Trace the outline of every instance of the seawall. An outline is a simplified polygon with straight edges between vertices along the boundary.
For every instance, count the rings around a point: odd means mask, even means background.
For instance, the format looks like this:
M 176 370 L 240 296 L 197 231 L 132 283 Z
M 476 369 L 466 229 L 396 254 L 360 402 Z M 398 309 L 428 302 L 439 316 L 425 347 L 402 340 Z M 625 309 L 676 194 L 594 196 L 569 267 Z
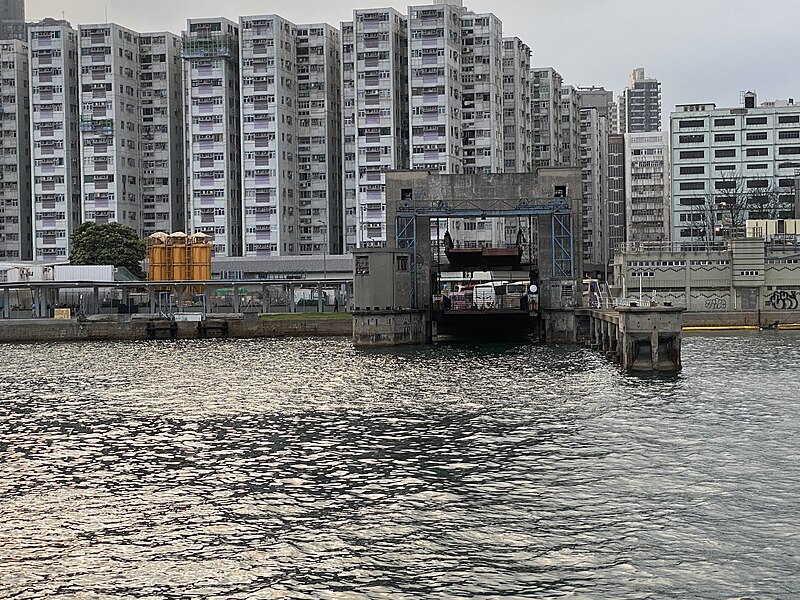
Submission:
M 683 312 L 683 327 L 733 327 L 746 326 L 751 327 L 766 326 L 777 321 L 781 324 L 793 324 L 800 323 L 800 311 L 762 311 L 759 316 L 758 311 L 747 311 L 725 312 Z
M 313 337 L 353 337 L 353 325 L 350 315 L 335 314 L 331 315 L 310 315 L 304 314 L 268 315 L 261 319 L 258 315 L 216 315 L 201 323 L 207 329 L 201 333 L 198 322 L 155 320 L 142 315 L 130 315 L 92 317 L 87 320 L 23 319 L 0 320 L 0 343 L 27 342 L 64 342 L 94 340 L 132 341 L 136 340 L 157 339 L 190 339 L 218 337 L 244 338 Z

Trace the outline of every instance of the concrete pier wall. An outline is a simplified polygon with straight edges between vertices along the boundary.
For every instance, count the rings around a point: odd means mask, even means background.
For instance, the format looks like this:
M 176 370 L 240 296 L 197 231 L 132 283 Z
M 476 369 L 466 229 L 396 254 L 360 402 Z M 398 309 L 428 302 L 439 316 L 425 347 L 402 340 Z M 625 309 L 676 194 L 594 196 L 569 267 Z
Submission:
M 170 324 L 176 324 L 177 339 L 196 339 L 200 337 L 197 322 L 180 322 L 164 320 L 152 320 L 142 315 L 133 316 L 94 318 L 86 321 L 39 319 L 0 320 L 0 343 L 27 342 L 44 342 L 100 340 L 120 341 L 143 340 L 148 339 L 148 322 L 156 326 L 155 338 L 159 339 L 171 338 Z M 308 318 L 304 315 L 281 315 L 280 319 L 273 318 L 261 319 L 256 315 L 248 315 L 246 319 L 239 315 L 218 315 L 200 324 L 213 328 L 206 331 L 201 337 L 223 337 L 221 330 L 222 324 L 227 323 L 227 338 L 315 337 L 351 337 L 353 333 L 353 323 L 351 318 L 320 319 Z

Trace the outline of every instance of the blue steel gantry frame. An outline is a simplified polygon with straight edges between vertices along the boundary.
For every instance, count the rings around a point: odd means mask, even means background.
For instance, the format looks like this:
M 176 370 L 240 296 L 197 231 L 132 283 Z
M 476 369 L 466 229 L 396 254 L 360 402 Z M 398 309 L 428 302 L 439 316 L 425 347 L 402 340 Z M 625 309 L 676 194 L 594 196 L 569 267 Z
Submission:
M 466 207 L 458 209 L 440 202 L 435 206 L 413 206 L 408 202 L 401 203 L 396 212 L 396 248 L 412 250 L 412 299 L 414 307 L 418 307 L 417 290 L 418 256 L 416 241 L 417 237 L 416 218 L 439 219 L 542 216 L 551 216 L 552 273 L 553 277 L 570 278 L 574 276 L 574 256 L 573 249 L 574 239 L 571 212 L 566 198 L 550 198 L 531 202 L 523 200 L 515 205 L 492 201 L 503 206 L 490 208 Z

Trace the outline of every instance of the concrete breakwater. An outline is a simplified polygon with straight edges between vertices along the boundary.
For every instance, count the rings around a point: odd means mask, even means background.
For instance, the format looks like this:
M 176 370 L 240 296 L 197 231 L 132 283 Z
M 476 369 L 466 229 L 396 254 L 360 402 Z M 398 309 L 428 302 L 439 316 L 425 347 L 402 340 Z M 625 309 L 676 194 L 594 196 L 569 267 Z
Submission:
M 25 319 L 0 320 L 0 343 L 27 342 L 63 342 L 93 340 L 127 341 L 153 339 L 195 339 L 207 337 L 254 338 L 296 337 L 352 337 L 353 328 L 351 315 L 344 313 L 324 314 L 276 314 L 268 315 L 246 314 L 217 314 L 203 322 L 173 321 L 142 315 L 126 315 L 94 316 L 85 320 Z

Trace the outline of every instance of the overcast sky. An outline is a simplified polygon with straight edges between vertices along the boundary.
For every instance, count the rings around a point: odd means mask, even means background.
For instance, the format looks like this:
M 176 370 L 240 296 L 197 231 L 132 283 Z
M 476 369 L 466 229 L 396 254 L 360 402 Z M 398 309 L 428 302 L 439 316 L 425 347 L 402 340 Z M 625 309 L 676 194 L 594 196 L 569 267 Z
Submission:
M 715 101 L 718 106 L 733 106 L 739 103 L 739 92 L 751 88 L 759 93 L 759 101 L 792 97 L 800 101 L 800 0 L 465 0 L 465 5 L 475 12 L 493 12 L 502 20 L 504 36 L 518 36 L 533 49 L 534 66 L 554 66 L 567 82 L 576 85 L 602 85 L 618 94 L 626 83 L 630 69 L 640 66 L 662 83 L 664 113 L 668 113 L 678 103 Z M 73 24 L 105 22 L 106 6 L 109 20 L 138 31 L 170 30 L 180 34 L 188 17 L 225 16 L 235 21 L 240 15 L 276 13 L 298 24 L 324 21 L 336 25 L 352 18 L 352 8 L 386 7 L 387 1 L 363 0 L 296 0 L 287 3 L 264 0 L 90 0 L 26 0 L 26 19 L 65 16 Z M 394 7 L 405 14 L 407 4 L 392 3 Z

